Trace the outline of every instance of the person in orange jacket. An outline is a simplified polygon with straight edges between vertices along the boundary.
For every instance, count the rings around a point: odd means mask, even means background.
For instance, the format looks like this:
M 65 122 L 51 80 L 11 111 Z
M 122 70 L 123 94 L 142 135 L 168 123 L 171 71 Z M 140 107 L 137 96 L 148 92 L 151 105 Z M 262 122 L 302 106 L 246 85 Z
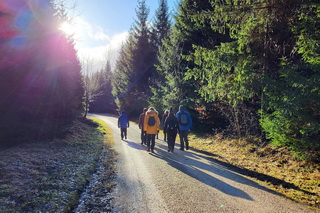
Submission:
M 155 137 L 158 132 L 160 128 L 160 122 L 159 118 L 158 113 L 153 107 L 150 107 L 146 113 L 146 115 L 144 120 L 144 124 L 143 127 L 145 132 L 146 130 L 147 138 L 147 151 L 150 152 L 150 148 L 151 148 L 151 152 L 154 153 L 155 139 Z

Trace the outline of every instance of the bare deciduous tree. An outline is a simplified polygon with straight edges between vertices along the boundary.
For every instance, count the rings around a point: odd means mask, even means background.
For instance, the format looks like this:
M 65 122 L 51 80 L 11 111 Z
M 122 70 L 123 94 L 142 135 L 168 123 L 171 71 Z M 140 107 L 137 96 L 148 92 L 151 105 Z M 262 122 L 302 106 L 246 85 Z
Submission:
M 86 117 L 89 110 L 89 104 L 92 99 L 94 87 L 92 80 L 91 81 L 93 74 L 93 59 L 88 57 L 84 57 L 81 61 L 82 67 L 82 73 L 84 81 L 84 89 L 85 103 L 84 117 Z

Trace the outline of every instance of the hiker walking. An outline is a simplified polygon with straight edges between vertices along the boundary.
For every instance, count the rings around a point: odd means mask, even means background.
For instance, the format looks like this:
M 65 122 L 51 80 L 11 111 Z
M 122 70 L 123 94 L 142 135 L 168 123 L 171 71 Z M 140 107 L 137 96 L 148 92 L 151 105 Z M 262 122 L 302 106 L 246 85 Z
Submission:
M 169 113 L 166 119 L 165 118 L 164 127 L 165 132 L 166 130 L 167 136 L 168 148 L 168 152 L 170 152 L 174 153 L 175 140 L 176 138 L 179 127 L 179 123 L 178 120 L 173 113 L 172 108 L 171 108 Z
M 155 137 L 158 132 L 160 128 L 160 121 L 158 116 L 158 112 L 152 107 L 150 107 L 146 113 L 146 115 L 144 121 L 144 131 L 146 131 L 147 137 L 147 151 L 150 152 L 150 148 L 151 148 L 151 152 L 154 153 L 155 139 Z
M 143 112 L 144 113 L 140 114 L 139 119 L 139 129 L 141 129 L 141 145 L 145 144 L 145 145 L 147 144 L 146 137 L 146 132 L 144 130 L 144 121 L 146 113 L 148 109 L 146 107 L 145 109 L 144 107 Z
M 189 148 L 188 134 L 190 129 L 192 125 L 192 120 L 190 114 L 183 108 L 185 107 L 181 105 L 179 108 L 179 110 L 176 115 L 177 120 L 178 119 L 179 124 L 179 128 L 180 146 L 180 150 L 184 151 L 184 148 L 185 146 L 187 151 Z
M 118 127 L 120 128 L 121 134 L 121 140 L 123 140 L 123 138 L 127 139 L 127 128 L 129 128 L 129 120 L 126 114 L 124 113 L 126 112 L 122 112 L 118 119 Z
M 163 131 L 164 137 L 164 141 L 167 141 L 167 135 L 165 127 L 164 129 L 164 124 L 167 117 L 168 117 L 169 111 L 167 110 L 166 109 L 162 117 L 161 122 L 161 128 Z

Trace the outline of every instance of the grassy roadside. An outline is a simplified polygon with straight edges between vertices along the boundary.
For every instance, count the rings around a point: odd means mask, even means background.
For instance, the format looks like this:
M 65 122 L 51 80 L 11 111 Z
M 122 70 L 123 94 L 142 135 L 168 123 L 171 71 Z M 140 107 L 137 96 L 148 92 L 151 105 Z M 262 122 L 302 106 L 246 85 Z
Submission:
M 303 203 L 307 204 L 310 208 L 320 210 L 320 165 L 305 161 L 295 159 L 290 153 L 288 149 L 282 148 L 277 148 L 270 145 L 263 147 L 258 146 L 248 140 L 239 140 L 223 139 L 221 135 L 216 135 L 215 137 L 207 136 L 201 137 L 191 134 L 189 137 L 191 147 L 197 150 L 203 151 L 212 154 L 212 158 L 221 162 L 233 165 L 239 169 L 242 174 L 256 179 L 263 185 L 284 195 L 284 196 L 297 202 Z
M 111 212 L 112 209 L 111 204 L 112 197 L 111 195 L 111 191 L 115 185 L 115 183 L 112 178 L 115 173 L 114 161 L 115 159 L 115 153 L 113 144 L 114 142 L 111 128 L 104 122 L 100 120 L 90 117 L 90 119 L 99 124 L 98 130 L 104 134 L 105 134 L 105 145 L 102 150 L 96 171 L 93 175 L 92 178 L 82 194 L 78 206 L 74 211 L 79 213 L 86 212 Z
M 63 139 L 57 139 L 49 142 L 41 143 L 30 143 L 6 149 L 0 150 L 0 212 L 69 212 L 77 207 L 81 194 L 92 178 L 98 167 L 101 162 L 107 167 L 112 159 L 112 153 L 110 141 L 112 141 L 105 128 L 95 122 L 87 120 L 77 120 L 71 127 L 67 136 Z M 111 159 L 101 159 L 101 154 L 103 153 L 111 155 Z M 107 175 L 111 175 L 112 170 Z M 106 187 L 112 187 L 112 184 Z M 107 153 L 106 150 L 111 150 Z

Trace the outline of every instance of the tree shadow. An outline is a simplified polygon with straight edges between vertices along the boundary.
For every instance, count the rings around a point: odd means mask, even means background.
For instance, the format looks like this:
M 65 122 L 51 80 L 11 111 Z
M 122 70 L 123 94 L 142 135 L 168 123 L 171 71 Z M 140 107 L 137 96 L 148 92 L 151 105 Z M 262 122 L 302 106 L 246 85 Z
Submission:
M 128 146 L 134 149 L 141 150 L 147 150 L 147 147 L 145 145 L 141 145 L 141 143 L 137 143 L 133 141 L 127 140 L 129 139 L 125 139 L 120 141 L 123 142 L 127 143 Z
M 181 161 L 181 155 L 168 153 L 161 149 L 156 148 L 156 153 L 150 153 L 151 155 L 167 162 L 171 166 L 197 180 L 218 190 L 224 193 L 235 197 L 239 197 L 244 199 L 253 201 L 249 194 L 240 189 L 233 186 L 209 174 L 214 173 L 220 176 L 236 181 L 235 179 L 239 179 L 243 181 L 237 181 L 251 186 L 263 188 L 259 186 L 254 182 L 249 180 L 241 176 L 228 171 L 221 168 L 217 165 L 211 165 L 205 164 L 196 159 L 189 156 L 184 155 L 182 156 L 187 158 Z M 187 160 L 189 163 L 182 163 Z M 205 173 L 203 170 L 209 171 Z
M 318 195 L 315 193 L 304 190 L 293 184 L 277 178 L 261 173 L 244 168 L 239 167 L 219 160 L 212 157 L 218 157 L 222 158 L 221 156 L 204 151 L 192 148 L 190 149 L 193 150 L 193 151 L 207 155 L 207 157 L 205 156 L 200 155 L 196 153 L 192 153 L 195 155 L 200 156 L 208 160 L 228 168 L 228 170 L 229 170 L 236 173 L 247 176 L 252 177 L 264 182 L 268 182 L 276 186 L 281 186 L 284 188 L 296 190 L 311 195 Z
M 108 116 L 109 117 L 117 118 L 120 116 L 116 113 L 88 113 L 89 116 L 96 115 Z

